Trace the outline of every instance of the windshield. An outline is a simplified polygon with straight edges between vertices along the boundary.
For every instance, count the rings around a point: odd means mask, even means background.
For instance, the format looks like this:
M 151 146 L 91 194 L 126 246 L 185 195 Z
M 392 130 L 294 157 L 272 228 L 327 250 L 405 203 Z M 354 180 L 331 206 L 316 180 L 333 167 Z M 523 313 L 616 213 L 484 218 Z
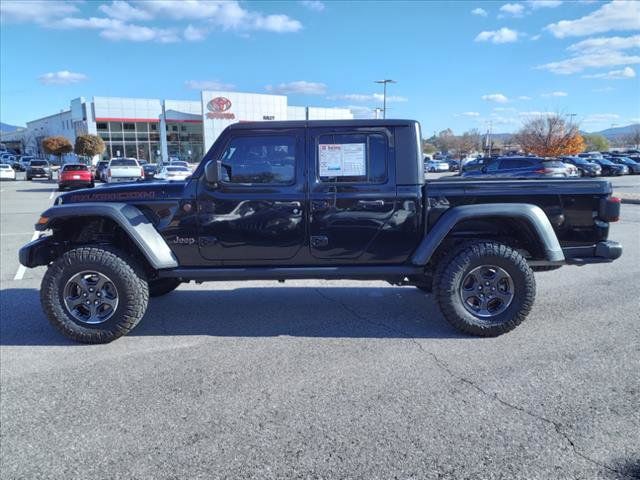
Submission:
M 185 167 L 176 166 L 174 167 L 167 167 L 167 171 L 172 172 L 191 172 Z
M 119 166 L 136 167 L 138 166 L 137 161 L 132 159 L 118 159 L 116 160 L 111 160 L 110 165 L 111 166 Z
M 598 161 L 600 164 L 609 165 L 615 165 L 614 163 L 609 160 L 605 159 L 598 159 Z
M 78 164 L 74 165 L 67 165 L 63 167 L 64 171 L 87 171 L 88 169 L 89 168 L 85 165 Z
M 30 163 L 31 166 L 47 166 L 48 164 L 48 162 L 40 160 L 32 160 Z
M 10 169 L 11 167 L 7 164 L 0 164 L 0 169 Z

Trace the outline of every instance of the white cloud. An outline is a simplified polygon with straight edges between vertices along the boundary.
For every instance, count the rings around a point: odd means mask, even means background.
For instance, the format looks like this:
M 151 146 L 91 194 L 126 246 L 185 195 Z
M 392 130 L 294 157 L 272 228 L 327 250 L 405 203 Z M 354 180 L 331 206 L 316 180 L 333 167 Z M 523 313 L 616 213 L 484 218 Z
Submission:
M 552 97 L 564 97 L 568 96 L 568 93 L 563 91 L 555 91 L 553 92 L 545 93 L 541 94 L 541 97 L 547 97 L 545 98 Z
M 315 82 L 308 82 L 303 80 L 301 81 L 295 81 L 287 83 L 281 83 L 275 86 L 269 85 L 265 87 L 265 91 L 276 94 L 295 94 L 318 95 L 325 94 L 327 86 L 323 83 Z
M 519 33 L 517 31 L 504 27 L 503 27 L 498 30 L 494 31 L 484 31 L 478 34 L 475 39 L 476 42 L 480 42 L 489 41 L 495 44 L 499 44 L 517 42 Z
M 492 94 L 487 94 L 482 96 L 481 99 L 487 101 L 498 103 L 508 103 L 508 98 L 504 95 L 500 93 L 496 93 Z
M 624 69 L 618 70 L 614 70 L 604 73 L 594 74 L 588 75 L 584 75 L 583 78 L 600 79 L 611 79 L 615 80 L 622 79 L 628 79 L 636 77 L 636 73 L 634 69 L 630 67 L 625 67 Z
M 172 43 L 180 41 L 179 35 L 173 29 L 162 29 L 123 23 L 101 31 L 99 35 L 103 38 L 114 41 L 119 41 L 124 40 L 138 42 L 155 41 L 161 43 Z
M 549 116 L 554 115 L 555 115 L 555 112 L 547 111 L 524 111 L 518 113 L 518 116 L 523 117 Z
M 235 90 L 235 85 L 229 83 L 225 83 L 214 80 L 189 80 L 185 82 L 185 86 L 190 89 L 197 90 L 209 90 L 218 91 Z
M 479 117 L 480 115 L 480 113 L 479 112 L 469 111 L 467 112 L 463 112 L 457 115 L 457 116 L 472 117 Z
M 300 1 L 300 4 L 311 10 L 320 12 L 324 10 L 325 9 L 325 5 L 322 1 L 316 0 L 304 0 Z
M 545 28 L 558 38 L 563 38 L 571 36 L 583 36 L 612 31 L 636 30 L 640 29 L 640 2 L 636 1 L 619 0 L 615 0 L 611 2 L 603 5 L 598 9 L 587 15 L 575 20 L 563 20 L 556 23 L 550 24 Z
M 537 34 L 532 36 L 531 35 L 530 40 L 535 41 L 539 40 L 541 37 L 541 35 L 539 34 Z
M 483 17 L 487 17 L 488 15 L 487 11 L 482 8 L 479 7 L 474 9 L 470 12 L 474 15 Z
M 99 6 L 99 10 L 108 16 L 123 21 L 141 20 L 143 21 L 152 19 L 152 15 L 148 12 L 144 10 L 136 8 L 125 1 L 119 0 L 115 0 L 110 4 L 103 4 Z
M 532 100 L 532 97 L 523 95 L 517 97 L 519 101 L 520 100 L 524 100 L 525 101 Z
M 623 37 L 602 37 L 590 38 L 571 45 L 566 49 L 577 54 L 604 52 L 606 52 L 613 50 L 622 50 L 636 48 L 640 48 L 640 35 L 633 35 L 635 36 Z
M 70 2 L 65 1 L 45 0 L 35 0 L 27 3 L 21 0 L 2 0 L 0 3 L 0 17 L 2 22 L 29 23 L 33 22 L 41 24 L 45 24 L 53 19 L 75 14 L 78 10 L 77 6 Z
M 598 68 L 615 67 L 615 66 L 636 64 L 640 63 L 640 56 L 631 56 L 618 51 L 613 51 L 609 52 L 593 53 L 573 57 L 568 59 L 556 62 L 552 62 L 536 67 L 538 69 L 548 70 L 553 73 L 565 75 L 569 74 L 578 73 L 588 68 Z
M 592 89 L 593 92 L 598 93 L 602 93 L 609 92 L 614 90 L 614 88 L 610 86 L 600 88 Z
M 599 113 L 597 114 L 592 114 L 588 115 L 584 118 L 583 123 L 601 123 L 610 122 L 618 119 L 621 117 L 617 114 L 609 113 Z
M 504 13 L 511 15 L 515 17 L 521 17 L 524 12 L 524 5 L 517 3 L 508 3 L 501 6 L 499 10 Z
M 65 85 L 78 83 L 87 80 L 88 77 L 85 74 L 72 72 L 67 70 L 61 70 L 63 71 L 45 73 L 38 78 L 41 83 L 47 85 Z
M 326 98 L 330 100 L 345 100 L 355 102 L 382 102 L 384 98 L 383 94 L 376 93 L 372 94 L 352 94 L 332 95 Z M 407 102 L 408 98 L 402 96 L 392 95 L 386 95 L 386 103 L 395 102 Z
M 561 0 L 530 0 L 527 2 L 534 11 L 541 8 L 555 8 L 559 6 L 563 3 Z
M 640 117 L 633 117 L 635 118 L 631 118 L 628 120 L 634 124 L 637 123 L 640 123 Z
M 493 110 L 497 112 L 515 112 L 516 110 L 515 108 L 509 107 L 494 107 Z
M 192 42 L 204 40 L 206 37 L 207 30 L 203 28 L 199 28 L 192 26 L 194 25 L 189 24 L 185 29 L 183 33 L 184 38 L 188 41 L 192 41 Z

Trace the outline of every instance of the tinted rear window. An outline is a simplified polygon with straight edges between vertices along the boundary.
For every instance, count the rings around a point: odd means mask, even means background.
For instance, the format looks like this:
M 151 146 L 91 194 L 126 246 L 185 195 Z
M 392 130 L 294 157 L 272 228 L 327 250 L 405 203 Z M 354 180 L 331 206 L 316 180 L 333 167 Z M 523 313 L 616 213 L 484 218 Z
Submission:
M 189 168 L 177 166 L 170 167 L 167 167 L 167 171 L 176 172 L 190 172 Z
M 86 165 L 82 165 L 78 164 L 80 165 L 68 165 L 64 166 L 64 171 L 84 171 L 88 170 L 88 167 Z
M 32 160 L 30 163 L 31 166 L 44 166 L 48 165 L 48 162 L 40 160 Z
M 135 167 L 138 166 L 137 161 L 135 160 L 125 159 L 122 159 L 118 160 L 112 160 L 110 164 L 110 166 L 131 166 Z

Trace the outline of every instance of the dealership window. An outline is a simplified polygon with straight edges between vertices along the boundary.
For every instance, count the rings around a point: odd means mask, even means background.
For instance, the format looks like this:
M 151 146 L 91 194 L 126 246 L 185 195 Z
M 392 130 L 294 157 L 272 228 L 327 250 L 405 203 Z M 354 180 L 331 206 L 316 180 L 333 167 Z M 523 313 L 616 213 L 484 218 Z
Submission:
M 231 140 L 222 156 L 222 173 L 223 181 L 230 183 L 255 184 L 292 184 L 295 178 L 295 164 L 296 136 L 241 136 Z
M 119 132 L 123 130 L 121 122 L 109 122 L 110 130 L 112 132 Z
M 317 159 L 316 165 L 318 176 L 322 182 L 331 183 L 385 183 L 387 176 L 387 163 L 386 158 L 388 149 L 386 136 L 378 133 L 363 134 L 359 133 L 352 134 L 340 134 L 322 135 L 318 137 L 318 144 L 316 149 Z
M 135 124 L 133 123 L 124 123 L 123 125 L 123 129 L 126 131 L 134 131 L 135 129 Z
M 97 130 L 97 131 L 101 132 L 102 131 L 108 131 L 108 123 L 104 122 L 99 122 L 96 124 Z

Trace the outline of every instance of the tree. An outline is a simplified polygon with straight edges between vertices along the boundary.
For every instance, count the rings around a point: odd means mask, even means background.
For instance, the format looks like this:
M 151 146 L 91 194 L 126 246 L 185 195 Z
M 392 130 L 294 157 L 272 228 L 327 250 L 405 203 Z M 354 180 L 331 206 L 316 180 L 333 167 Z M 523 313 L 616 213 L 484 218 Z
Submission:
M 105 150 L 105 144 L 102 138 L 99 136 L 91 134 L 84 134 L 86 135 L 81 135 L 76 138 L 74 151 L 77 155 L 91 158 L 93 156 L 102 154 Z
M 569 140 L 566 150 L 566 154 L 571 155 L 576 155 L 585 151 L 585 144 L 583 136 L 577 133 Z
M 425 154 L 432 154 L 436 152 L 437 150 L 436 146 L 428 141 L 423 139 L 422 144 L 422 152 Z
M 52 137 L 47 137 L 42 140 L 42 146 L 44 150 L 47 154 L 51 154 L 60 157 L 66 153 L 70 153 L 73 149 L 71 142 L 65 137 L 61 136 L 50 136 Z
M 553 157 L 570 154 L 574 151 L 579 133 L 577 125 L 567 123 L 563 117 L 556 114 L 535 118 L 527 121 L 519 132 L 515 135 L 515 139 L 520 145 L 523 150 L 544 157 Z
M 436 138 L 435 142 L 435 146 L 441 151 L 447 151 L 455 149 L 457 141 L 456 137 L 451 129 L 447 127 L 447 129 L 440 132 Z
M 627 135 L 625 139 L 627 144 L 628 144 L 634 148 L 640 148 L 640 125 L 634 125 L 630 134 Z
M 457 138 L 457 149 L 459 154 L 468 153 L 481 149 L 482 138 L 478 130 L 474 129 L 464 133 L 464 134 Z
M 610 147 L 609 141 L 603 136 L 599 134 L 584 134 L 584 140 L 586 144 L 586 151 L 608 151 Z

